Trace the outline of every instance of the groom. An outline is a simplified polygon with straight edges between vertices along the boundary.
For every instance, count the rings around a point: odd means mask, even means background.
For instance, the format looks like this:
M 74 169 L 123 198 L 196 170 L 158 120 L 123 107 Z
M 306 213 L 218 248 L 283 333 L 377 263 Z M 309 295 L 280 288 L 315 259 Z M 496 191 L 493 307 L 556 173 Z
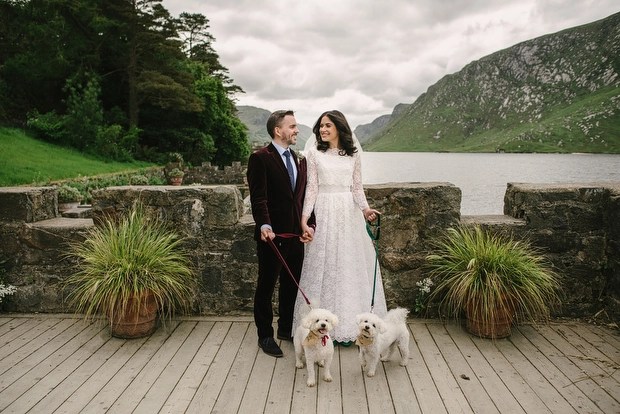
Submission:
M 252 212 L 255 223 L 254 239 L 257 241 L 258 277 L 254 301 L 254 318 L 258 335 L 258 346 L 267 354 L 279 358 L 284 354 L 274 339 L 272 299 L 276 284 L 279 280 L 278 317 L 277 339 L 291 340 L 293 313 L 298 287 L 266 241 L 271 238 L 298 282 L 301 272 L 304 250 L 303 243 L 312 240 L 312 235 L 296 238 L 276 238 L 276 233 L 287 233 L 300 234 L 300 222 L 306 185 L 306 159 L 299 160 L 296 153 L 288 149 L 296 143 L 299 131 L 293 111 L 278 110 L 272 113 L 267 121 L 267 130 L 273 140 L 270 144 L 250 155 L 248 162 L 247 177 L 249 187 Z

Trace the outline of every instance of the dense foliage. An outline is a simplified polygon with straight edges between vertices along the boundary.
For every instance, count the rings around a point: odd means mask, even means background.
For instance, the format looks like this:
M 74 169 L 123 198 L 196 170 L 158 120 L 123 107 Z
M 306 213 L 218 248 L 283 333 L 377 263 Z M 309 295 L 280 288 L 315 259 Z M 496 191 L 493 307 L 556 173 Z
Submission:
M 163 162 L 168 152 L 179 152 L 189 163 L 198 164 L 208 160 L 217 165 L 227 165 L 236 160 L 243 160 L 250 154 L 246 128 L 238 118 L 232 96 L 242 89 L 233 84 L 212 45 L 214 39 L 208 31 L 209 21 L 204 15 L 183 13 L 176 19 L 160 4 L 161 0 L 108 0 L 103 2 L 87 0 L 0 0 L 0 123 L 6 126 L 26 127 L 40 139 L 66 146 L 110 160 L 127 161 L 134 159 Z

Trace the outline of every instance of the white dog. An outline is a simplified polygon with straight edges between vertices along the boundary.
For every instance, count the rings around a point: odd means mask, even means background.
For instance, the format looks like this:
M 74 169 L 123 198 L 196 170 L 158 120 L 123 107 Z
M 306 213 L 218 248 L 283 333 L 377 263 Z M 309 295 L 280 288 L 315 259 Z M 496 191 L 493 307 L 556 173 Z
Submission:
M 375 374 L 377 365 L 379 360 L 386 361 L 390 358 L 397 345 L 401 353 L 401 359 L 400 366 L 406 366 L 409 356 L 409 332 L 407 328 L 406 321 L 409 310 L 404 308 L 396 308 L 389 311 L 384 319 L 383 319 L 372 313 L 365 313 L 357 315 L 357 320 L 359 329 L 359 333 L 356 342 L 359 347 L 359 358 L 363 369 L 367 371 L 367 376 L 372 378 Z
M 316 308 L 311 310 L 305 315 L 300 324 L 296 329 L 294 336 L 294 343 L 296 359 L 296 368 L 303 368 L 304 364 L 303 358 L 305 354 L 307 369 L 307 386 L 311 387 L 316 384 L 315 375 L 315 363 L 324 368 L 323 380 L 330 383 L 332 379 L 330 368 L 333 357 L 334 349 L 333 342 L 328 333 L 338 324 L 338 320 L 337 316 L 325 309 Z

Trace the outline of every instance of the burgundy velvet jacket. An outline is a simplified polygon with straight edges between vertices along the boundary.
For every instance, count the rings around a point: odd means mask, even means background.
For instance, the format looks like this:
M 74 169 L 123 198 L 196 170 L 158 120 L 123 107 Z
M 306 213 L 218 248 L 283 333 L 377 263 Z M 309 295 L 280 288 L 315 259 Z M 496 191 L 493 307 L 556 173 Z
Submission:
M 275 233 L 288 233 L 301 234 L 300 223 L 304 197 L 306 188 L 307 172 L 306 159 L 299 160 L 298 155 L 292 150 L 292 157 L 297 167 L 297 178 L 295 192 L 291 188 L 288 173 L 279 153 L 272 143 L 251 154 L 248 161 L 247 176 L 249 186 L 253 218 L 256 224 L 254 235 L 255 240 L 260 240 L 260 230 L 262 225 L 269 224 Z

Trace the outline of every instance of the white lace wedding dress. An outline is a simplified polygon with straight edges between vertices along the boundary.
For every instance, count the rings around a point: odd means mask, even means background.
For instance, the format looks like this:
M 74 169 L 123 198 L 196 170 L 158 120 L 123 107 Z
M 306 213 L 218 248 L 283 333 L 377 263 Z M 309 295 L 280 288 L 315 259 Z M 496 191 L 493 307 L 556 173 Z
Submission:
M 300 287 L 315 307 L 326 308 L 339 318 L 338 326 L 332 331 L 332 339 L 341 342 L 354 341 L 358 333 L 356 314 L 371 311 L 376 255 L 374 245 L 367 231 L 362 209 L 369 207 L 362 186 L 360 155 L 359 151 L 352 156 L 340 156 L 337 149 L 330 149 L 325 152 L 307 146 L 304 152 L 307 159 L 308 171 L 307 186 L 303 214 L 309 216 L 313 209 L 316 217 L 316 228 L 313 241 L 306 245 Z M 374 296 L 374 313 L 382 317 L 387 313 L 381 274 L 377 263 L 376 268 L 376 284 Z M 294 312 L 293 333 L 308 308 L 302 294 L 298 292 Z

